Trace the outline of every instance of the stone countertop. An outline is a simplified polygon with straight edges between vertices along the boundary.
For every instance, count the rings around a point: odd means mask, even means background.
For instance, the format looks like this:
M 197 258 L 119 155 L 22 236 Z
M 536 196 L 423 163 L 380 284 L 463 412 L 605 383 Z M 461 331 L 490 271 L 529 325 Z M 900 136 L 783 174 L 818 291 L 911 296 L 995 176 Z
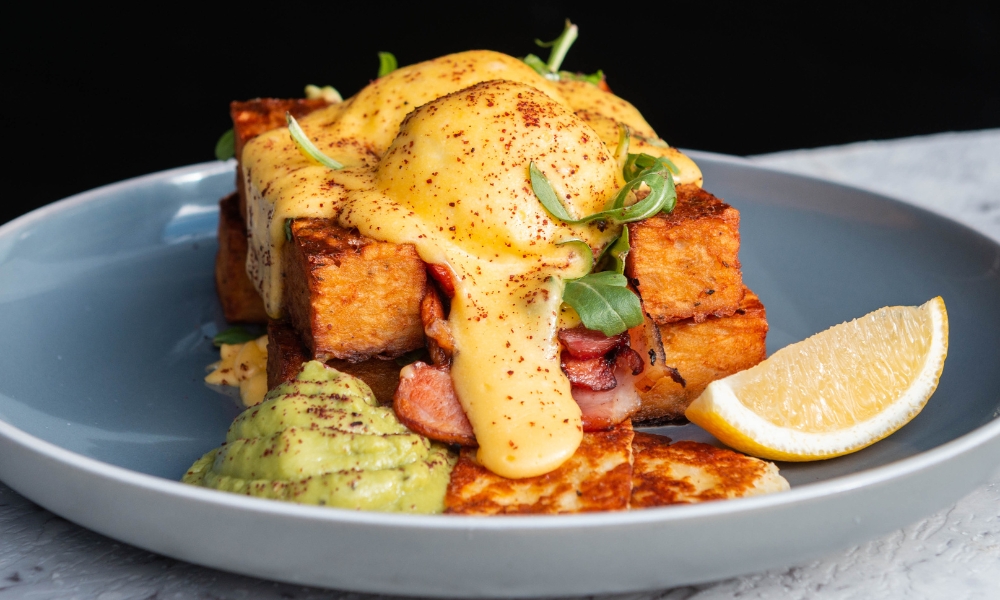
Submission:
M 621 596 L 625 598 L 646 598 L 714 600 L 727 598 L 840 600 L 878 598 L 904 598 L 991 599 L 1000 597 L 1000 472 L 993 479 L 951 507 L 896 532 L 807 564 L 696 586 Z M 95 598 L 103 600 L 134 598 L 294 599 L 360 598 L 369 596 L 276 583 L 195 566 L 140 550 L 81 528 L 41 508 L 0 483 L 0 598 Z M 824 178 L 893 196 L 957 220 L 1000 241 L 1000 129 L 792 151 L 751 157 L 754 162 L 777 169 Z

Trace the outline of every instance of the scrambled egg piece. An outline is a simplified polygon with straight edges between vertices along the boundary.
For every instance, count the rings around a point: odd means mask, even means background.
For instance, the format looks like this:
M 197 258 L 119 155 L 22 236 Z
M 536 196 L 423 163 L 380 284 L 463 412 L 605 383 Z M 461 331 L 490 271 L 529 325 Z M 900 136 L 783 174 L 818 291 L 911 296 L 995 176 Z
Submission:
M 209 366 L 214 370 L 204 378 L 207 384 L 239 387 L 241 402 L 248 407 L 256 405 L 262 402 L 267 391 L 267 351 L 268 339 L 266 334 L 254 340 L 241 344 L 222 344 L 220 350 L 221 360 Z

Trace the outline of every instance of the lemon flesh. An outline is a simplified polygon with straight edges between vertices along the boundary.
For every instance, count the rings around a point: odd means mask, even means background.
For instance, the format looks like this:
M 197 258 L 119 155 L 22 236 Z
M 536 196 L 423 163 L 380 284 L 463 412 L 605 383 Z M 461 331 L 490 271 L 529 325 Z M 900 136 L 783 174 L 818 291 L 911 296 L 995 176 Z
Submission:
M 947 355 L 948 321 L 944 301 L 939 296 L 918 307 L 890 306 L 830 329 L 782 349 L 755 367 L 711 383 L 686 411 L 686 417 L 737 450 L 767 459 L 797 461 L 831 458 L 862 449 L 899 429 L 919 413 L 935 390 Z

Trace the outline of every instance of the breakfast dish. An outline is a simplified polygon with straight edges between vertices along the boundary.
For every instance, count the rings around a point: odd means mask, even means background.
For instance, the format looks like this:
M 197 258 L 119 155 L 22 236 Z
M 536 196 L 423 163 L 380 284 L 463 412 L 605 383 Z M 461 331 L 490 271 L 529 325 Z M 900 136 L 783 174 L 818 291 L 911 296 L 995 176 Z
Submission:
M 849 337 L 815 361 L 806 352 L 765 361 L 768 326 L 764 305 L 741 278 L 739 211 L 702 188 L 704 178 L 696 163 L 661 139 L 632 105 L 613 94 L 602 77 L 560 72 L 559 62 L 577 32 L 569 22 L 548 63 L 486 51 L 461 52 L 401 68 L 384 52 L 379 77 L 346 101 L 334 90 L 309 87 L 310 99 L 234 101 L 232 141 L 237 164 L 237 193 L 222 200 L 216 282 L 230 321 L 266 321 L 270 336 L 222 347 L 222 359 L 205 381 L 239 386 L 244 404 L 274 411 L 287 386 L 318 386 L 327 369 L 364 392 L 329 395 L 330 410 L 360 394 L 370 403 L 390 404 L 397 432 L 366 432 L 364 447 L 351 445 L 360 432 L 319 415 L 275 431 L 266 428 L 247 438 L 236 422 L 223 448 L 206 454 L 184 477 L 190 483 L 234 492 L 359 509 L 487 514 L 576 512 L 650 507 L 655 492 L 633 506 L 631 491 L 637 480 L 647 489 L 674 489 L 684 468 L 665 457 L 699 456 L 707 471 L 737 469 L 719 478 L 689 473 L 682 477 L 695 492 L 670 496 L 678 503 L 735 497 L 789 488 L 774 466 L 724 449 L 692 450 L 632 442 L 632 420 L 650 425 L 690 418 L 735 448 L 762 457 L 801 461 L 836 456 L 872 444 L 913 418 L 936 387 L 938 375 L 926 380 L 916 401 L 893 401 L 908 384 L 880 385 L 886 370 L 864 368 L 865 358 L 841 370 L 861 374 L 828 395 L 827 361 L 864 342 L 864 336 Z M 434 475 L 452 480 L 432 501 L 411 502 L 403 484 L 422 454 L 387 463 L 398 482 L 372 488 L 369 451 L 404 433 L 422 440 L 412 448 L 435 448 Z M 836 406 L 859 426 L 830 432 L 845 415 L 827 409 L 818 422 L 785 428 L 794 439 L 822 434 L 837 441 L 832 451 L 768 453 L 761 423 L 811 412 L 810 403 Z M 710 402 L 725 381 L 737 381 L 741 372 L 766 374 L 761 393 L 729 396 L 728 413 Z M 865 419 L 884 405 L 904 406 L 877 435 L 865 436 Z M 919 352 L 926 332 L 894 337 L 890 328 L 881 341 L 887 349 Z M 734 434 L 731 415 L 749 401 L 768 406 L 741 419 L 747 427 Z M 947 326 L 939 331 L 937 368 L 947 352 Z M 839 402 L 873 386 L 877 391 L 871 400 Z M 800 381 L 773 386 L 770 379 L 792 371 Z M 815 378 L 811 393 L 788 393 Z M 372 495 L 345 493 L 346 481 Z M 231 443 L 254 450 L 231 455 Z M 752 484 L 727 488 L 723 482 L 745 480 Z
M 201 383 L 202 368 L 219 356 L 210 339 L 225 327 L 213 283 L 218 200 L 233 190 L 233 165 L 214 162 L 147 176 L 62 202 L 6 226 L 0 233 L 6 251 L 0 272 L 6 310 L 0 317 L 5 331 L 22 343 L 2 356 L 8 376 L 0 384 L 0 479 L 24 496 L 67 519 L 122 542 L 182 560 L 264 578 L 356 591 L 443 597 L 592 594 L 659 589 L 803 563 L 891 531 L 954 502 L 992 474 L 1000 444 L 997 404 L 1000 317 L 991 307 L 1000 291 L 994 273 L 998 246 L 957 223 L 873 193 L 760 168 L 742 159 L 692 152 L 714 193 L 740 207 L 744 280 L 767 302 L 770 351 L 893 300 L 908 305 L 947 292 L 952 352 L 935 396 L 916 419 L 886 440 L 850 455 L 826 461 L 779 465 L 792 490 L 743 500 L 572 515 L 489 518 L 354 512 L 225 494 L 177 482 L 196 459 L 221 442 L 238 411 L 232 402 L 216 396 Z M 656 428 L 673 440 L 712 441 L 704 432 L 691 425 Z
M 238 193 L 222 200 L 216 282 L 229 321 L 269 321 L 266 386 L 257 342 L 223 346 L 223 359 L 206 381 L 239 385 L 246 405 L 261 403 L 264 391 L 297 379 L 304 360 L 319 361 L 366 381 L 380 402 L 392 405 L 400 425 L 430 440 L 464 447 L 444 507 L 449 512 L 565 512 L 628 508 L 633 457 L 630 417 L 675 420 L 707 383 L 763 359 L 767 324 L 762 303 L 742 284 L 738 211 L 701 188 L 702 174 L 692 160 L 662 140 L 633 106 L 610 92 L 604 80 L 558 72 L 558 64 L 539 65 L 494 52 L 472 50 L 385 72 L 350 99 L 262 100 L 232 103 Z M 189 472 L 188 481 L 251 494 L 283 494 L 287 484 L 221 484 L 229 459 L 211 453 Z M 616 499 L 589 496 L 591 490 L 616 488 L 606 478 L 621 482 Z M 714 335 L 732 346 L 735 359 L 705 343 Z M 696 331 L 703 343 L 685 343 L 679 327 Z M 500 502 L 504 488 L 523 488 L 514 500 Z M 566 51 L 565 36 L 576 29 L 569 24 L 552 55 Z M 311 423 L 335 438 L 348 432 Z M 721 329 L 741 328 L 742 337 L 717 334 Z M 573 491 L 578 503 L 558 499 Z

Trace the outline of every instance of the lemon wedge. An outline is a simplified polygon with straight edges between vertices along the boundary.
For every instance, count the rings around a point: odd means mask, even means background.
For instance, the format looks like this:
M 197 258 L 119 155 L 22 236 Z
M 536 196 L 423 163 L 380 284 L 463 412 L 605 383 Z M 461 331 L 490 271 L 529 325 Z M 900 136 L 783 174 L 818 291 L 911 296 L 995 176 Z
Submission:
M 686 417 L 734 449 L 765 459 L 799 461 L 826 459 L 857 451 L 893 433 L 916 416 L 936 389 L 948 349 L 948 320 L 945 305 L 940 296 L 920 306 L 886 307 L 849 322 L 841 324 L 782 349 L 754 367 L 711 383 L 686 411 Z

